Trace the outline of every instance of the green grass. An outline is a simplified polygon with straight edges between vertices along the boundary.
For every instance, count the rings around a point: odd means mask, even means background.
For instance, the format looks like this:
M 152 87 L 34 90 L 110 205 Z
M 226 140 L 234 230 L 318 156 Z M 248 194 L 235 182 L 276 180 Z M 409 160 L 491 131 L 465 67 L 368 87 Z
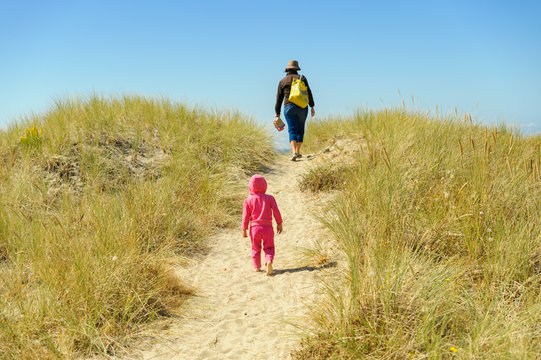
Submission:
M 29 117 L 0 133 L 0 352 L 2 358 L 13 359 L 70 358 L 81 355 L 115 353 L 155 319 L 178 312 L 179 306 L 190 291 L 172 272 L 180 259 L 202 249 L 205 237 L 218 228 L 228 226 L 240 215 L 241 194 L 238 182 L 272 159 L 274 154 L 268 134 L 241 114 L 203 110 L 161 99 L 137 97 L 105 98 L 96 96 L 86 99 L 59 101 L 46 115 Z M 34 125 L 37 130 L 26 133 Z
M 439 117 L 395 109 L 391 110 L 360 112 L 349 119 L 333 119 L 310 123 L 306 145 L 315 150 L 340 137 L 361 137 L 367 140 L 355 163 L 356 168 L 321 220 L 329 228 L 347 256 L 348 272 L 314 317 L 315 325 L 312 336 L 307 337 L 295 355 L 299 359 L 452 359 L 535 359 L 541 356 L 541 136 L 525 137 L 503 126 L 491 127 L 474 124 L 470 118 Z

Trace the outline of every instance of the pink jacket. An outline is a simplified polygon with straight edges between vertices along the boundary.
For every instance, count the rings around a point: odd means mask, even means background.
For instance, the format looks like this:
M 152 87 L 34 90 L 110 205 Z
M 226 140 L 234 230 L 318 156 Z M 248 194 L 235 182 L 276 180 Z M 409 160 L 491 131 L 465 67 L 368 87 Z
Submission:
M 272 226 L 272 215 L 278 224 L 282 223 L 281 215 L 274 197 L 265 193 L 267 186 L 266 180 L 261 176 L 256 174 L 249 180 L 249 186 L 250 196 L 244 201 L 242 221 L 242 229 L 248 229 L 249 222 L 251 222 L 251 226 L 260 225 L 268 225 Z

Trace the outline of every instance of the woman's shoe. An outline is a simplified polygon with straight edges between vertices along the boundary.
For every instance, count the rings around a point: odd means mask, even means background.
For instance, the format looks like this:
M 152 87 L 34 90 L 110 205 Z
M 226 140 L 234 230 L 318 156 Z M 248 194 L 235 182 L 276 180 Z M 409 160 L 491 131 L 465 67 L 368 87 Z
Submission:
M 299 159 L 303 157 L 303 155 L 299 153 L 297 155 L 297 159 Z
M 297 157 L 298 159 L 298 154 L 294 153 L 291 155 L 291 159 L 289 160 L 294 161 L 296 161 Z

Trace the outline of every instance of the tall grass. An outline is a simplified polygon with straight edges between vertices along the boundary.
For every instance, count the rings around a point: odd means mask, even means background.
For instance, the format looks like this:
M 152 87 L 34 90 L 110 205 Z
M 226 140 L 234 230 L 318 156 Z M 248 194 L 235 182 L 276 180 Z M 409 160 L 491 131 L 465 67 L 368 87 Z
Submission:
M 138 97 L 104 98 L 95 96 L 87 99 L 59 101 L 47 114 L 28 118 L 0 133 L 0 352 L 2 358 L 13 359 L 71 358 L 78 355 L 115 353 L 146 324 L 160 316 L 175 313 L 189 291 L 173 273 L 174 262 L 205 246 L 201 240 L 217 228 L 231 224 L 232 216 L 239 214 L 237 180 L 270 160 L 273 155 L 270 141 L 264 131 L 239 114 L 211 112 L 160 99 Z M 25 129 L 33 126 L 43 131 L 30 131 L 27 139 Z
M 338 137 L 363 137 L 366 142 L 343 192 L 335 200 L 321 220 L 333 233 L 347 256 L 348 272 L 339 290 L 334 292 L 315 319 L 317 324 L 313 336 L 306 339 L 295 357 L 301 359 L 346 359 L 357 358 L 392 359 L 456 358 L 465 359 L 533 359 L 541 357 L 541 136 L 525 137 L 503 126 L 491 127 L 474 124 L 468 115 L 461 119 L 395 110 L 358 112 L 353 118 L 314 123 L 309 128 L 312 149 Z

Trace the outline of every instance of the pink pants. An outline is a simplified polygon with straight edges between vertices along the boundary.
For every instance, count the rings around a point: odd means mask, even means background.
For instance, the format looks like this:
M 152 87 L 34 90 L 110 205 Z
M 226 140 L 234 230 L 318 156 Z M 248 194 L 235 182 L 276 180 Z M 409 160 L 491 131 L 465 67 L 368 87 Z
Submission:
M 268 263 L 273 261 L 275 253 L 274 242 L 274 231 L 272 226 L 268 225 L 257 225 L 250 228 L 250 236 L 252 244 L 252 257 L 254 266 L 256 269 L 261 267 L 261 245 L 263 242 L 263 249 L 265 253 L 265 262 Z

